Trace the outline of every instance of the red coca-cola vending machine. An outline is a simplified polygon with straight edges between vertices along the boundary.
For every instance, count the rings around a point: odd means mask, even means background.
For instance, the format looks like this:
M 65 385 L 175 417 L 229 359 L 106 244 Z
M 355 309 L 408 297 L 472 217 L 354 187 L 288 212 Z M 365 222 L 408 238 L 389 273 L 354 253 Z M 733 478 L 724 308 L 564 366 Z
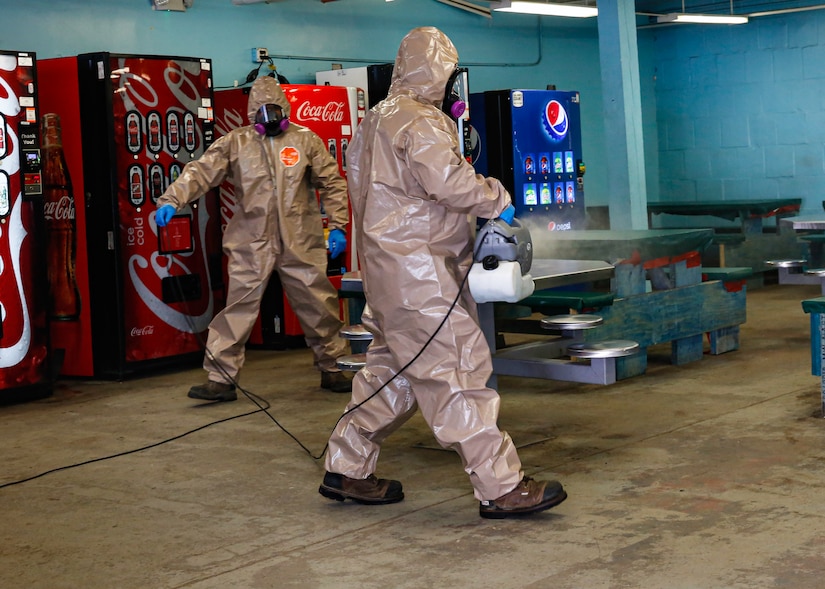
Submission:
M 340 173 L 346 178 L 347 163 L 346 153 L 353 134 L 365 111 L 363 91 L 358 88 L 314 85 L 284 84 L 282 87 L 291 105 L 290 121 L 312 129 L 326 144 L 329 151 L 338 162 Z M 305 346 L 304 336 L 297 318 L 286 301 L 277 272 L 271 278 L 261 304 L 260 314 L 249 340 L 249 345 L 277 349 Z M 217 136 L 221 136 L 236 128 L 250 124 L 247 117 L 248 89 L 244 88 L 215 91 L 215 128 Z M 346 253 L 329 260 L 327 274 L 335 287 L 340 288 L 342 273 L 358 267 L 353 231 L 347 231 L 348 244 Z M 219 186 L 222 227 L 232 215 L 235 207 L 234 188 L 229 181 Z M 320 209 L 325 229 L 327 222 L 323 208 Z
M 43 220 L 43 195 L 37 91 L 36 55 L 32 52 L 0 51 L 0 403 L 48 396 L 52 389 L 48 333 L 48 295 L 45 266 L 45 228 Z
M 190 237 L 176 253 L 158 254 L 158 232 L 154 217 L 157 199 L 188 162 L 200 157 L 213 139 L 212 73 L 210 59 L 94 53 L 40 61 L 42 113 L 56 114 L 60 121 L 62 144 L 75 211 L 76 244 L 75 262 L 79 312 L 77 318 L 52 323 L 53 349 L 65 351 L 62 375 L 120 379 L 155 368 L 200 362 L 206 330 L 222 298 L 219 209 L 216 194 L 209 193 L 182 211 Z

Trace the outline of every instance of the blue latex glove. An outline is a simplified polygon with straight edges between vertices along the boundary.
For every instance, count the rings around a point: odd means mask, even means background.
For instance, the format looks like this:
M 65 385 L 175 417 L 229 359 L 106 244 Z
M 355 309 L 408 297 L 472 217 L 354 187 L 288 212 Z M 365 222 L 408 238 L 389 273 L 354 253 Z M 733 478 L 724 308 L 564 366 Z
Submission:
M 162 227 L 166 226 L 171 219 L 176 213 L 176 209 L 173 205 L 167 204 L 159 208 L 156 213 L 155 219 L 157 226 Z
M 515 207 L 511 204 L 500 214 L 499 219 L 500 219 L 509 225 L 512 225 L 515 213 Z
M 345 251 L 347 244 L 346 234 L 341 229 L 334 229 L 329 233 L 328 242 L 330 255 L 332 258 L 336 258 Z

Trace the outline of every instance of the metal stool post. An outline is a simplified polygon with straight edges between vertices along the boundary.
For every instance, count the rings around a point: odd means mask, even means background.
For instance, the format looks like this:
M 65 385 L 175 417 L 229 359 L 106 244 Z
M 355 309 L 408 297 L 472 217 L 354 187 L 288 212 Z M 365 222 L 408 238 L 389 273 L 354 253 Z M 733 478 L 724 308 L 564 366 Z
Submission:
M 368 331 L 360 324 L 343 326 L 339 332 L 339 336 L 344 339 L 350 341 L 351 351 L 355 354 L 361 354 L 365 353 L 368 346 L 373 338 L 372 334 Z
M 355 354 L 344 356 L 337 358 L 336 363 L 339 369 L 343 371 L 348 371 L 357 372 L 366 365 L 366 353 Z
M 366 349 L 373 338 L 372 334 L 368 331 L 360 324 L 344 326 L 339 332 L 339 336 L 349 341 L 353 354 L 345 356 L 339 357 L 336 361 L 337 366 L 343 371 L 352 371 L 356 372 L 365 366 L 366 362 Z

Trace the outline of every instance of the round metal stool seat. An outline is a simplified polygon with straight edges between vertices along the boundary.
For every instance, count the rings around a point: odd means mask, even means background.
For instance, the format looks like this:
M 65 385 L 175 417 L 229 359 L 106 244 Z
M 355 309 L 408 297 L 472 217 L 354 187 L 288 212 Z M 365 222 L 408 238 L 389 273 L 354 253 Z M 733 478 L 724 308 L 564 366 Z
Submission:
M 339 357 L 336 361 L 337 366 L 343 371 L 357 371 L 364 367 L 366 363 L 366 353 L 356 354 Z
M 371 333 L 364 328 L 361 324 L 345 325 L 339 332 L 339 336 L 344 339 L 355 341 L 372 341 L 373 337 Z
M 567 315 L 558 315 L 542 318 L 540 322 L 543 329 L 570 330 L 580 330 L 593 328 L 602 324 L 604 320 L 602 316 L 587 314 L 571 314 Z
M 580 343 L 568 345 L 567 352 L 570 357 L 588 358 L 610 358 L 628 356 L 635 354 L 639 349 L 639 343 L 629 340 L 606 340 L 599 342 Z
M 769 260 L 765 261 L 766 264 L 772 266 L 779 268 L 796 268 L 804 266 L 807 262 L 803 259 L 780 259 L 776 260 Z
M 809 269 L 805 270 L 804 274 L 809 275 L 813 275 L 821 277 L 825 277 L 825 268 L 812 268 L 814 269 Z

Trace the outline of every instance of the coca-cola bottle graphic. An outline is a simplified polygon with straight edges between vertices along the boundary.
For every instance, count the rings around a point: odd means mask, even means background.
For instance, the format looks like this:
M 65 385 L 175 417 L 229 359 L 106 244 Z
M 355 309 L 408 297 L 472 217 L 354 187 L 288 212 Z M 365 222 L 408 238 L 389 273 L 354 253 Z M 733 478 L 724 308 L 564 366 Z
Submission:
M 169 169 L 170 173 L 170 183 L 175 181 L 180 175 L 181 169 L 180 165 L 176 164 L 171 164 Z
M 139 153 L 141 149 L 141 142 L 140 115 L 134 111 L 127 114 L 126 120 L 127 142 L 127 147 L 131 153 Z
M 4 115 L 0 112 L 0 158 L 6 157 L 7 153 L 6 126 L 6 121 Z
M 184 140 L 186 148 L 190 152 L 195 150 L 196 145 L 195 132 L 195 121 L 194 116 L 191 112 L 187 112 L 184 116 Z
M 50 318 L 54 320 L 76 320 L 80 313 L 80 299 L 75 274 L 76 239 L 75 210 L 71 181 L 63 150 L 59 115 L 50 113 L 42 116 L 43 158 L 44 210 L 47 233 L 47 268 L 49 287 L 49 308 Z
M 148 147 L 153 153 L 157 153 L 162 149 L 161 130 L 161 124 L 160 115 L 156 112 L 151 112 L 148 116 L 148 125 L 149 129 L 148 138 Z
M 8 174 L 4 171 L 0 170 L 0 219 L 8 216 L 11 210 L 10 183 Z
M 153 203 L 157 203 L 158 198 L 162 195 L 164 190 L 163 181 L 163 170 L 161 164 L 153 164 L 150 168 L 149 175 L 150 173 L 150 195 Z
M 328 138 L 328 149 L 333 159 L 337 161 L 336 142 L 334 138 L 330 138 L 329 140 Z
M 169 112 L 167 115 L 168 149 L 174 153 L 180 150 L 180 145 L 179 124 L 177 115 L 173 112 Z
M 143 169 L 138 165 L 133 165 L 129 168 L 130 186 L 130 202 L 136 207 L 142 206 L 145 202 L 143 180 Z

